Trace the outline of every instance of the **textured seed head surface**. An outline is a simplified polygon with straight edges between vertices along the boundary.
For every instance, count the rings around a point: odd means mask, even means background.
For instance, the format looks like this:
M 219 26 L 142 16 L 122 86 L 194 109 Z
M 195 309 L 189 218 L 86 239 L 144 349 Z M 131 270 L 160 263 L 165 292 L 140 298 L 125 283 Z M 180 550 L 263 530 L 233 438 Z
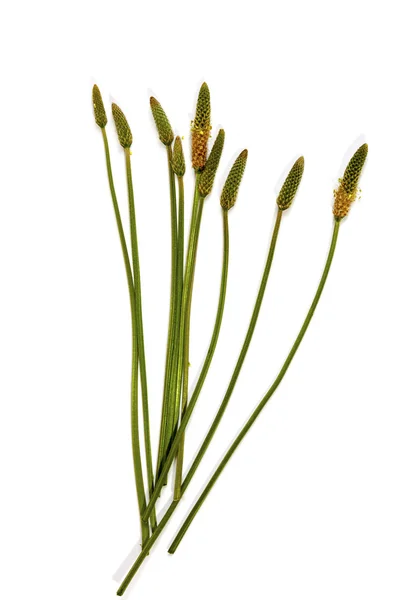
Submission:
M 282 186 L 277 199 L 277 203 L 280 210 L 285 210 L 289 208 L 297 192 L 299 185 L 301 181 L 304 169 L 304 158 L 300 157 L 294 164 L 291 169 Z
M 220 202 L 223 209 L 228 210 L 232 208 L 236 201 L 240 185 L 246 165 L 248 153 L 248 150 L 243 150 L 238 157 L 230 170 L 222 191 Z
M 185 162 L 182 145 L 181 138 L 177 136 L 174 143 L 172 157 L 171 165 L 174 172 L 178 177 L 183 177 L 185 173 Z
M 173 131 L 169 121 L 160 103 L 152 96 L 150 99 L 150 104 L 153 116 L 158 132 L 160 141 L 167 146 L 171 145 L 174 139 Z
M 200 175 L 199 190 L 200 195 L 204 197 L 208 196 L 211 192 L 220 160 L 224 144 L 225 137 L 225 133 L 223 129 L 221 129 L 216 138 L 204 168 Z
M 340 220 L 345 217 L 346 217 L 350 210 L 352 202 L 357 198 L 359 192 L 358 185 L 359 180 L 368 152 L 368 144 L 363 144 L 355 153 L 350 160 L 346 168 L 342 179 L 339 180 L 339 186 L 334 192 L 334 200 L 333 213 L 336 220 Z
M 211 115 L 210 94 L 209 89 L 206 83 L 203 83 L 200 89 L 197 102 L 195 117 L 192 123 L 192 167 L 197 171 L 204 169 L 207 157 L 207 152 L 208 140 L 210 136 L 211 124 Z
M 105 110 L 104 105 L 100 91 L 97 85 L 93 85 L 92 97 L 95 119 L 96 123 L 99 127 L 104 128 L 108 122 Z
M 113 103 L 112 106 L 112 112 L 118 136 L 120 143 L 123 148 L 129 148 L 132 144 L 132 134 L 129 125 L 123 112 L 117 105 Z

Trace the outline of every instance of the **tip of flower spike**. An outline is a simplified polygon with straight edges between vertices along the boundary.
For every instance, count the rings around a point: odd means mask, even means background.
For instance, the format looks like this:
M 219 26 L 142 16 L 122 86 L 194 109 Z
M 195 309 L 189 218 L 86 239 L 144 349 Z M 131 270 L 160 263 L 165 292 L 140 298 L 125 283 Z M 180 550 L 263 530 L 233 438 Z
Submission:
M 129 148 L 132 144 L 132 133 L 126 118 L 124 114 L 120 108 L 114 103 L 112 105 L 112 112 L 120 144 L 124 148 Z
M 224 144 L 225 136 L 225 131 L 221 128 L 215 140 L 209 156 L 201 173 L 199 183 L 199 194 L 204 197 L 208 196 L 211 192 L 220 160 Z
M 211 124 L 211 115 L 210 92 L 207 84 L 203 82 L 198 95 L 195 117 L 192 126 L 192 165 L 195 170 L 199 171 L 203 169 L 205 165 L 207 157 L 207 152 L 208 140 L 210 136 Z
M 342 179 L 339 180 L 339 186 L 334 192 L 334 200 L 333 213 L 336 220 L 340 220 L 348 215 L 353 201 L 358 197 L 359 191 L 358 184 L 361 174 L 368 152 L 368 146 L 366 143 L 359 147 L 350 160 L 346 168 Z
M 220 201 L 222 208 L 229 211 L 234 205 L 236 201 L 240 185 L 246 165 L 248 154 L 248 152 L 245 148 L 239 155 L 233 165 L 229 173 L 223 188 Z
M 183 177 L 185 173 L 185 162 L 182 145 L 181 138 L 177 136 L 174 143 L 172 157 L 171 165 L 174 172 L 178 177 Z
M 92 99 L 96 124 L 101 128 L 104 128 L 108 122 L 105 110 L 104 105 L 100 91 L 97 85 L 94 85 L 92 91 Z
M 173 131 L 168 119 L 160 103 L 152 96 L 150 99 L 150 104 L 154 120 L 156 125 L 160 140 L 163 144 L 167 146 L 171 145 L 174 139 Z
M 302 157 L 298 158 L 292 167 L 282 186 L 277 199 L 277 203 L 280 210 L 284 210 L 288 209 L 291 205 L 296 194 L 302 178 L 304 170 L 304 157 L 300 156 Z

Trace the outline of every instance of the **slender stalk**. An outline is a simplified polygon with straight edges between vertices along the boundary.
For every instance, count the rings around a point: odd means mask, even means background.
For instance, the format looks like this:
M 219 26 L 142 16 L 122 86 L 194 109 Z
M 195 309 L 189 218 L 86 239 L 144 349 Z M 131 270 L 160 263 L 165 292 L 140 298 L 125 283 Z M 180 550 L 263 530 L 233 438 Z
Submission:
M 179 313 L 177 309 L 177 296 L 179 285 L 177 280 L 178 258 L 178 232 L 175 182 L 175 178 L 171 163 L 172 153 L 171 146 L 166 146 L 168 162 L 170 193 L 171 229 L 171 270 L 170 303 L 168 336 L 164 384 L 163 400 L 158 453 L 156 473 L 157 478 L 164 462 L 166 449 L 166 439 L 168 412 L 169 393 L 171 378 L 171 373 L 173 364 L 174 346 L 176 323 Z
M 226 392 L 219 409 L 209 430 L 185 478 L 186 487 L 194 475 L 208 447 L 223 416 L 228 404 L 238 378 L 250 344 L 258 318 L 262 303 L 273 259 L 282 217 L 282 211 L 278 209 L 276 220 L 265 267 L 252 315 L 246 336 L 237 362 Z M 143 515 L 143 519 L 147 517 L 152 506 L 154 506 L 156 499 L 153 494 Z M 181 493 L 185 490 L 183 483 Z
M 222 323 L 225 302 L 227 286 L 229 259 L 229 240 L 228 211 L 222 210 L 223 220 L 224 240 L 223 259 L 218 307 L 213 332 L 208 351 L 199 378 L 192 396 L 187 408 L 183 416 L 180 428 L 171 448 L 168 459 L 172 463 L 182 435 L 196 403 L 207 375 L 216 347 Z M 173 501 L 170 505 L 151 537 L 146 543 L 140 555 L 116 594 L 122 595 L 133 577 L 141 565 L 161 533 L 178 505 L 178 502 Z M 156 487 L 153 493 L 157 494 Z M 161 474 L 160 482 L 164 475 Z
M 172 501 L 168 509 L 150 538 L 143 547 L 141 552 L 133 565 L 127 574 L 117 591 L 117 596 L 122 596 L 133 578 L 146 558 L 174 512 L 180 501 Z
M 176 369 L 179 357 L 179 344 L 180 322 L 180 317 L 182 309 L 184 281 L 184 193 L 183 178 L 178 176 L 179 196 L 179 215 L 178 238 L 178 257 L 177 280 L 177 311 L 176 334 L 176 339 L 175 343 L 176 349 L 176 360 L 175 367 Z M 171 388 L 171 398 L 174 398 L 173 394 L 174 388 Z M 198 218 L 199 207 L 196 206 L 196 213 Z M 172 385 L 176 385 L 176 380 L 172 380 Z M 174 429 L 176 432 L 176 424 L 174 424 Z M 169 454 L 166 451 L 166 456 Z
M 331 265 L 336 245 L 340 221 L 335 221 L 331 244 L 326 263 L 318 288 L 305 320 L 296 339 L 294 344 L 287 357 L 282 368 L 274 382 L 248 421 L 245 426 L 246 431 L 242 430 L 238 437 L 241 436 L 239 443 L 256 419 L 267 402 L 279 385 L 285 374 L 303 338 L 317 306 L 325 284 Z M 151 549 L 170 519 L 180 502 L 172 501 L 165 514 L 152 536 L 144 546 L 140 554 L 126 576 L 116 594 L 121 596 L 125 591 Z M 178 545 L 191 521 L 187 525 L 186 529 L 181 534 L 180 538 L 176 537 L 169 550 L 171 553 L 175 551 Z M 211 480 L 198 500 L 204 501 L 212 486 Z M 190 482 L 189 473 L 182 483 L 182 492 L 184 492 Z M 232 454 L 226 459 L 226 454 L 223 460 L 227 462 Z
M 333 258 L 335 250 L 340 224 L 340 220 L 335 220 L 335 224 L 330 248 L 324 270 L 314 298 L 311 305 L 304 322 L 294 343 L 278 375 L 268 391 L 254 411 L 228 450 L 183 524 L 169 549 L 169 553 L 174 553 L 199 510 L 222 472 L 237 448 L 250 429 L 265 406 L 281 382 L 295 355 L 306 332 L 317 306 L 327 279 Z M 259 503 L 257 496 L 250 509 L 250 516 L 252 516 L 255 503 Z
M 185 272 L 182 293 L 181 308 L 176 330 L 174 365 L 171 378 L 170 395 L 169 420 L 168 441 L 167 452 L 169 453 L 171 445 L 175 436 L 179 419 L 182 378 L 183 354 L 184 317 L 188 294 L 187 283 L 189 281 L 190 267 L 192 261 L 197 222 L 200 203 L 200 197 L 198 191 L 198 176 L 196 176 L 191 220 L 188 245 Z
M 197 252 L 204 200 L 204 197 L 200 196 L 198 214 L 195 232 L 192 262 L 190 268 L 189 280 L 187 284 L 188 289 L 187 294 L 187 303 L 185 308 L 184 321 L 183 363 L 182 403 L 181 404 L 181 419 L 186 409 L 188 398 L 189 370 L 190 325 L 191 315 L 191 308 Z M 174 499 L 179 500 L 181 493 L 181 488 L 184 450 L 184 436 L 182 436 L 177 456 L 174 493 Z
M 109 184 L 114 211 L 119 235 L 125 268 L 128 286 L 130 302 L 132 337 L 132 361 L 131 384 L 131 421 L 132 443 L 133 460 L 136 488 L 140 515 L 142 514 L 146 504 L 139 439 L 138 396 L 137 382 L 138 376 L 138 358 L 136 334 L 135 311 L 135 305 L 136 299 L 131 265 L 117 199 L 114 184 L 107 136 L 105 127 L 101 128 L 103 138 Z M 149 536 L 148 522 L 141 520 L 142 543 L 144 545 Z
M 162 482 L 166 476 L 172 464 L 181 440 L 199 397 L 211 364 L 214 355 L 220 332 L 223 316 L 226 296 L 229 260 L 229 240 L 228 211 L 222 210 L 223 220 L 224 241 L 223 260 L 218 305 L 214 327 L 211 339 L 204 363 L 194 390 L 186 410 L 182 416 L 182 420 L 168 455 L 159 479 L 156 483 L 153 494 L 143 515 L 143 519 L 149 514 L 155 503 L 162 486 Z
M 125 156 L 129 206 L 132 253 L 132 262 L 136 294 L 135 311 L 135 315 L 137 334 L 137 339 L 142 397 L 144 434 L 147 474 L 149 493 L 150 497 L 154 486 L 153 477 L 149 414 L 145 353 L 144 342 L 142 313 L 141 290 L 141 283 L 139 257 L 136 221 L 130 154 L 130 149 L 125 147 Z M 156 526 L 155 510 L 150 516 L 150 522 L 153 530 Z

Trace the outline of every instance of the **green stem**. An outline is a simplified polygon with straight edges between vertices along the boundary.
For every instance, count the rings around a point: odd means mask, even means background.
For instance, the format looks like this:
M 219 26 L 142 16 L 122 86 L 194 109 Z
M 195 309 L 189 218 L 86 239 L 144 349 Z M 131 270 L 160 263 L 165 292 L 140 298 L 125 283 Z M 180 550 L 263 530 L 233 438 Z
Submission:
M 170 387 L 172 366 L 173 366 L 174 345 L 177 315 L 177 303 L 178 283 L 177 279 L 178 261 L 178 232 L 175 181 L 175 176 L 171 165 L 172 153 L 171 146 L 167 146 L 167 152 L 169 176 L 170 196 L 171 226 L 171 269 L 170 302 L 168 336 L 166 359 L 162 412 L 156 474 L 157 479 L 162 467 L 166 451 L 166 438 L 168 414 L 169 391 Z
M 166 476 L 172 464 L 187 425 L 190 419 L 200 394 L 209 370 L 214 355 L 220 332 L 223 317 L 226 295 L 229 258 L 229 240 L 228 211 L 222 210 L 224 238 L 223 261 L 222 267 L 220 289 L 218 305 L 214 327 L 208 351 L 196 385 L 186 410 L 182 416 L 182 420 L 165 462 L 164 466 L 159 479 L 156 483 L 153 494 L 143 515 L 144 520 L 149 515 L 156 501 L 162 486 L 162 482 Z
M 183 354 L 184 318 L 187 300 L 187 285 L 190 267 L 192 260 L 200 200 L 198 192 L 198 175 L 196 179 L 194 194 L 191 220 L 188 245 L 185 272 L 182 294 L 181 307 L 179 318 L 177 320 L 174 363 L 171 379 L 170 394 L 169 419 L 168 442 L 168 446 L 165 446 L 168 454 L 170 451 L 171 445 L 176 434 L 179 417 L 181 392 L 182 378 Z
M 120 241 L 124 262 L 128 286 L 130 303 L 132 338 L 132 360 L 131 383 L 131 428 L 133 460 L 136 488 L 140 515 L 142 515 L 146 504 L 139 439 L 139 427 L 137 393 L 138 363 L 138 358 L 136 334 L 135 311 L 135 305 L 136 299 L 131 265 L 117 199 L 114 185 L 108 141 L 105 128 L 101 128 L 102 132 L 105 152 L 108 178 L 111 195 Z M 144 545 L 149 536 L 148 522 L 141 519 L 142 545 Z
M 189 366 L 190 330 L 191 308 L 194 280 L 198 243 L 204 202 L 204 198 L 200 196 L 197 221 L 195 231 L 192 260 L 190 267 L 189 281 L 187 283 L 187 301 L 185 309 L 184 322 L 183 362 L 183 377 L 182 390 L 181 419 L 186 409 L 188 398 Z M 183 435 L 178 449 L 175 478 L 174 499 L 179 500 L 181 493 L 181 489 L 184 449 L 184 435 Z
M 295 355 L 305 334 L 310 323 L 320 298 L 328 276 L 334 254 L 340 225 L 340 221 L 335 221 L 331 244 L 326 263 L 320 282 L 313 300 L 304 322 L 296 339 L 278 375 L 268 391 L 254 411 L 224 456 L 216 470 L 177 534 L 169 550 L 170 553 L 174 553 L 192 522 L 218 478 L 222 472 L 237 448 L 250 429 L 265 406 L 281 382 Z
M 179 501 L 172 501 L 168 509 L 150 538 L 143 547 L 141 552 L 133 565 L 127 574 L 117 591 L 117 596 L 122 596 L 133 578 L 148 555 L 151 549 L 167 524 L 179 503 Z
M 219 409 L 198 453 L 197 453 L 185 479 L 186 487 L 194 475 L 208 447 L 223 416 L 228 404 L 238 378 L 250 344 L 258 318 L 262 303 L 273 259 L 282 217 L 282 211 L 278 210 L 267 259 L 263 275 L 246 336 L 237 362 L 226 392 Z M 156 500 L 153 494 L 143 515 L 144 519 L 148 514 Z M 184 484 L 180 493 L 183 493 Z
M 181 425 L 168 455 L 171 465 L 183 433 L 195 406 L 208 372 L 216 347 L 222 323 L 225 302 L 227 285 L 229 258 L 229 242 L 228 211 L 223 210 L 224 247 L 223 254 L 223 260 L 218 307 L 212 336 L 208 351 L 196 386 L 186 411 L 183 416 Z M 179 502 L 173 501 L 150 538 L 143 548 L 143 550 L 132 568 L 129 572 L 117 593 L 119 595 L 123 594 L 133 577 L 141 565 L 168 522 Z M 156 498 L 157 490 L 157 484 L 153 494 Z M 163 473 L 160 479 L 162 482 Z
M 299 334 L 278 376 L 254 412 L 251 418 L 254 421 L 278 386 L 289 366 L 300 344 L 313 315 L 324 287 L 332 261 L 335 249 L 340 222 L 335 220 L 335 224 L 330 248 L 324 271 L 315 296 Z M 179 502 L 172 501 L 165 514 L 152 536 L 144 546 L 140 554 L 126 576 L 116 594 L 121 596 L 127 588 L 129 584 L 163 530 L 179 504 Z M 183 482 L 182 487 L 182 492 L 184 492 L 190 481 L 187 476 Z M 170 549 L 171 552 L 176 549 L 177 543 L 174 542 Z M 182 538 L 184 533 L 182 531 Z
M 146 368 L 142 312 L 141 289 L 141 283 L 139 257 L 136 221 L 130 154 L 130 149 L 126 147 L 125 152 L 126 169 L 128 192 L 131 236 L 132 262 L 136 294 L 135 311 L 135 315 L 137 334 L 137 341 L 139 357 L 140 376 L 141 380 L 142 402 L 145 449 L 148 484 L 150 497 L 153 491 L 154 484 L 153 479 L 153 475 L 150 430 Z M 153 530 L 156 526 L 155 510 L 150 516 L 150 521 Z

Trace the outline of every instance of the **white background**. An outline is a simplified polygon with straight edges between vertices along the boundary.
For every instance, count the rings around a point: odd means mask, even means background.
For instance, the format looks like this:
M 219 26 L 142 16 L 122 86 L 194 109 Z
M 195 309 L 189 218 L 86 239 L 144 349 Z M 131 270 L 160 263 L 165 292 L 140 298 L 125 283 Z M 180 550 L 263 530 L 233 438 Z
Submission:
M 214 192 L 206 203 L 200 243 L 192 315 L 192 383 L 202 363 L 213 327 L 221 265 L 222 231 L 218 198 L 226 174 L 239 150 L 249 148 L 248 164 L 236 207 L 230 214 L 231 262 L 225 317 L 214 362 L 187 434 L 186 466 L 200 444 L 222 398 L 244 336 L 262 272 L 274 220 L 276 194 L 294 159 L 305 154 L 305 175 L 294 205 L 284 216 L 275 259 L 254 340 L 226 416 L 178 511 L 129 591 L 131 598 L 248 598 L 276 600 L 399 599 L 400 591 L 399 385 L 398 380 L 399 298 L 399 44 L 396 2 L 283 0 L 275 3 L 171 0 L 167 2 L 88 1 L 52 2 L 41 0 L 3 4 L 0 22 L 1 76 L 0 334 L 1 452 L 1 599 L 109 600 L 136 553 L 139 528 L 132 472 L 129 419 L 130 348 L 129 307 L 124 271 L 108 188 L 100 130 L 94 124 L 91 102 L 92 83 L 99 84 L 108 110 L 113 99 L 124 109 L 134 133 L 133 162 L 142 273 L 153 448 L 158 438 L 169 299 L 169 199 L 165 151 L 157 137 L 147 100 L 152 93 L 161 101 L 177 134 L 185 135 L 185 151 L 189 160 L 189 130 L 199 86 L 205 79 L 211 89 L 214 132 L 223 125 L 227 140 Z M 165 553 L 175 531 L 233 437 L 274 379 L 305 316 L 323 268 L 332 231 L 332 191 L 351 154 L 365 140 L 371 149 L 361 184 L 362 196 L 342 226 L 332 271 L 311 327 L 282 385 L 223 474 L 174 557 Z M 124 220 L 127 216 L 123 158 L 111 120 L 108 129 L 116 185 Z M 186 177 L 188 213 L 194 180 L 190 168 Z

